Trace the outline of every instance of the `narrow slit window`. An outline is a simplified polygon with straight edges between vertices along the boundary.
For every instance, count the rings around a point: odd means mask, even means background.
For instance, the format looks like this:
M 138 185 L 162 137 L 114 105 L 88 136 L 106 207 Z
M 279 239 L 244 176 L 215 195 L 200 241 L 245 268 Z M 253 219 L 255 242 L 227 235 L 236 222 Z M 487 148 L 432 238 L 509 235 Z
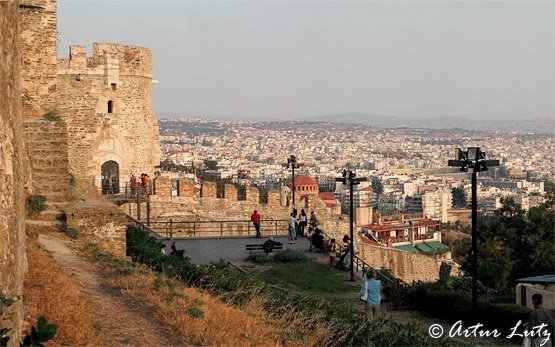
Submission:
M 107 104 L 108 109 L 108 113 L 113 113 L 113 101 L 111 100 L 109 100 Z

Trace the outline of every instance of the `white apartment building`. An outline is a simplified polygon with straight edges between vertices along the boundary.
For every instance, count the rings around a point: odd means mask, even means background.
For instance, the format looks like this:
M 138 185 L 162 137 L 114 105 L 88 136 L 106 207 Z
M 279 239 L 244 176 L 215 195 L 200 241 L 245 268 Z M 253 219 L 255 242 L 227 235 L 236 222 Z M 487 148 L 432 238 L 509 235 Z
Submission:
M 427 192 L 422 195 L 422 205 L 425 217 L 431 219 L 440 221 L 444 223 L 448 222 L 448 217 L 447 212 L 452 206 L 452 196 L 451 192 L 445 189 L 441 189 L 431 192 Z

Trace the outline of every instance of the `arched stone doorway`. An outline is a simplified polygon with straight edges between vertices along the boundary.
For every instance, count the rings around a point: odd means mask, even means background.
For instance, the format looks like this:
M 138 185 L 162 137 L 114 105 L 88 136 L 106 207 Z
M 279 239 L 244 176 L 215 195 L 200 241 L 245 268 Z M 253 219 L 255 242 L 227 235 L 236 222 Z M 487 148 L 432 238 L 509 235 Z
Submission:
M 102 164 L 101 168 L 102 190 L 102 194 L 119 194 L 119 165 L 116 161 L 110 160 Z

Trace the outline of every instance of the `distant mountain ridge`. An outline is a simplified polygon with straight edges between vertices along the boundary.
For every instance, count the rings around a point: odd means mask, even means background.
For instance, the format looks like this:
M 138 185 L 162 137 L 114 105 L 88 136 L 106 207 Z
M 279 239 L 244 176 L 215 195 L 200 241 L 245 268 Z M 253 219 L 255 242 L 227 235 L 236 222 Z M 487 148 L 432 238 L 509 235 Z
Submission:
M 226 115 L 206 113 L 187 113 L 158 113 L 159 118 L 163 119 L 174 118 L 193 118 L 213 120 L 234 121 L 240 121 L 254 123 L 270 121 L 281 121 L 285 122 L 294 121 L 317 122 L 325 122 L 351 124 L 361 124 L 381 128 L 399 128 L 403 127 L 414 128 L 447 129 L 451 129 L 456 128 L 468 130 L 479 130 L 509 133 L 511 132 L 522 133 L 555 134 L 555 119 L 541 118 L 517 120 L 503 120 L 481 119 L 477 120 L 463 117 L 439 117 L 411 118 L 361 113 L 349 113 L 330 115 L 311 116 L 299 117 L 286 117 L 282 118 L 276 117 L 247 117 L 235 115 Z
M 500 120 L 482 119 L 478 120 L 461 117 L 413 118 L 408 118 L 360 113 L 346 113 L 342 114 L 317 116 L 310 116 L 302 118 L 305 121 L 321 122 L 344 123 L 356 123 L 383 128 L 407 127 L 418 128 L 445 129 L 458 128 L 470 130 L 478 130 L 508 132 L 553 134 L 555 131 L 555 119 L 539 118 L 534 119 L 512 120 Z

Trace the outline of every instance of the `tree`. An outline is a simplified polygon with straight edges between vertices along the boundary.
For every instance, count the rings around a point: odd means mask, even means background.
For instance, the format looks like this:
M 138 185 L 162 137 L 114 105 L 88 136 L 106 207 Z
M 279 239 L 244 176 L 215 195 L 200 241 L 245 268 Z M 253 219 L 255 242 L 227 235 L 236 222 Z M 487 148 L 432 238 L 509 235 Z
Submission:
M 372 187 L 375 193 L 378 194 L 382 194 L 383 192 L 383 185 L 380 179 L 378 178 L 372 180 Z
M 526 214 L 512 198 L 502 199 L 503 206 L 497 211 L 495 216 L 480 218 L 478 230 L 478 280 L 490 288 L 499 289 L 514 285 L 515 280 L 523 277 L 552 274 L 555 267 L 555 246 L 553 230 L 555 230 L 555 213 L 548 203 L 532 208 Z M 470 241 L 462 240 L 454 245 L 453 252 L 455 259 L 461 262 L 464 271 L 470 270 L 471 248 Z
M 465 202 L 464 189 L 463 189 L 459 187 L 453 187 L 451 191 L 453 199 L 453 207 L 457 208 L 461 208 L 465 207 Z
M 217 162 L 214 160 L 206 160 L 205 159 L 204 164 L 207 168 L 207 170 L 216 170 L 217 166 Z

